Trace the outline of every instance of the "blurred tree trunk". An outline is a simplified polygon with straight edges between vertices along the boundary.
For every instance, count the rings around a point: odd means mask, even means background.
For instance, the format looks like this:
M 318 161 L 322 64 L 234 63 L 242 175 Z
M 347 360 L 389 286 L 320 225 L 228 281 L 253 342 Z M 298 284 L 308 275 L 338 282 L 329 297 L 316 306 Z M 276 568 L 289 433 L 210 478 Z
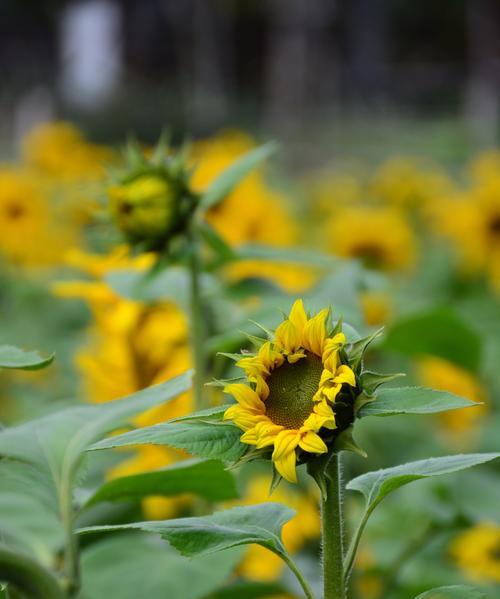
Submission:
M 500 2 L 496 0 L 469 0 L 467 7 L 468 63 L 468 78 L 465 91 L 465 116 L 472 133 L 479 143 L 490 145 L 496 143 L 499 116 L 500 84 Z

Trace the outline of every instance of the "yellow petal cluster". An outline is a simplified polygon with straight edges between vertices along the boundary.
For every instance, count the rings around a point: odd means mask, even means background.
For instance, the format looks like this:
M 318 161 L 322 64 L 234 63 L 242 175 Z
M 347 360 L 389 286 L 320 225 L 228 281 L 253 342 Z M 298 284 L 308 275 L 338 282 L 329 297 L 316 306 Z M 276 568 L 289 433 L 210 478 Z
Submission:
M 453 540 L 450 552 L 456 563 L 468 578 L 477 582 L 490 583 L 500 583 L 500 525 L 492 523 L 484 522 L 476 525 L 460 534 Z
M 332 338 L 328 336 L 326 324 L 329 312 L 326 308 L 310 319 L 306 314 L 302 300 L 296 300 L 288 317 L 276 329 L 273 341 L 265 342 L 255 356 L 244 357 L 237 363 L 245 372 L 249 384 L 233 383 L 225 386 L 225 392 L 233 396 L 237 403 L 226 410 L 224 418 L 232 421 L 244 431 L 240 441 L 260 448 L 273 447 L 272 459 L 277 470 L 287 481 L 296 482 L 296 448 L 312 454 L 322 454 L 328 450 L 319 432 L 322 428 L 332 429 L 336 428 L 335 416 L 332 405 L 344 384 L 354 387 L 356 383 L 354 372 L 340 361 L 339 350 L 345 342 L 344 333 L 337 333 Z M 287 365 L 291 366 L 308 359 L 311 355 L 314 364 L 320 363 L 319 379 L 299 381 L 301 388 L 307 388 L 311 395 L 310 409 L 306 406 L 299 426 L 290 426 L 287 419 L 275 423 L 270 415 L 273 398 L 269 385 L 274 375 Z M 292 413 L 296 407 L 297 397 L 292 393 L 285 399 Z

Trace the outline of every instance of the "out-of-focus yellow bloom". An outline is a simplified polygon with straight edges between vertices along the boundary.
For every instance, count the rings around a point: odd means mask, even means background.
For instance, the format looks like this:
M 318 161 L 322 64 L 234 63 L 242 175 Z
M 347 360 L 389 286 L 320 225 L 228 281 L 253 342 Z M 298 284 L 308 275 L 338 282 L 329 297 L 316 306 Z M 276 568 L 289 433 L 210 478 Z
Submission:
M 0 169 L 0 253 L 10 261 L 27 266 L 42 266 L 60 264 L 61 255 L 67 247 L 75 242 L 76 230 L 65 217 L 65 213 L 51 205 L 48 195 L 48 191 L 40 180 L 32 172 L 5 166 Z
M 377 326 L 386 323 L 391 313 L 391 302 L 390 297 L 386 292 L 371 290 L 362 292 L 360 296 L 361 307 L 362 309 L 365 321 L 370 326 Z
M 363 181 L 361 175 L 357 176 L 349 173 L 335 172 L 329 172 L 324 174 L 318 173 L 306 183 L 307 192 L 313 203 L 313 209 L 316 215 L 321 218 L 330 216 L 333 210 L 340 206 L 347 206 L 361 203 L 366 197 Z
M 477 183 L 481 183 L 491 178 L 495 179 L 499 176 L 500 168 L 500 151 L 493 149 L 486 151 L 479 154 L 472 160 L 468 166 L 468 170 L 472 179 Z
M 238 246 L 251 243 L 281 247 L 290 247 L 298 242 L 298 229 L 286 210 L 286 199 L 267 184 L 261 170 L 253 170 L 225 200 L 208 212 L 207 219 L 228 244 Z M 220 134 L 211 139 L 198 142 L 194 145 L 193 158 L 196 168 L 191 180 L 191 186 L 195 192 L 203 192 L 216 177 L 242 154 L 253 147 L 254 141 L 242 132 L 231 131 Z M 249 259 L 230 266 L 226 271 L 228 276 L 235 280 L 252 276 L 269 278 L 291 291 L 301 290 L 310 286 L 315 281 L 315 274 L 310 269 L 302 268 L 291 265 L 275 264 Z
M 261 448 L 268 447 L 273 449 L 272 456 L 273 465 L 281 476 L 290 482 L 297 482 L 296 467 L 297 449 L 315 455 L 326 453 L 328 449 L 319 433 L 322 428 L 333 429 L 337 427 L 332 406 L 343 385 L 356 386 L 355 374 L 349 366 L 341 362 L 339 352 L 346 339 L 341 331 L 329 337 L 326 323 L 329 313 L 328 309 L 323 310 L 313 317 L 308 318 L 301 299 L 294 303 L 288 318 L 276 328 L 273 340 L 264 343 L 256 355 L 242 358 L 236 365 L 244 370 L 249 385 L 241 383 L 227 384 L 224 391 L 234 397 L 237 403 L 226 410 L 224 420 L 232 420 L 244 433 L 240 438 L 241 442 Z
M 65 122 L 53 122 L 41 124 L 28 133 L 23 142 L 23 155 L 25 162 L 45 175 L 56 179 L 69 181 L 82 180 L 90 181 L 101 180 L 105 175 L 105 165 L 113 160 L 113 154 L 109 148 L 87 142 L 80 131 L 72 124 Z
M 446 198 L 436 205 L 431 214 L 435 229 L 449 238 L 456 248 L 462 260 L 462 265 L 465 272 L 474 273 L 483 272 L 495 288 L 500 291 L 500 174 L 496 176 L 492 175 L 479 184 L 465 191 Z
M 380 576 L 370 571 L 375 565 L 375 559 L 372 551 L 365 547 L 359 551 L 356 561 L 356 567 L 355 586 L 360 597 L 364 599 L 377 599 L 382 596 L 383 584 Z
M 267 501 L 275 501 L 285 504 L 296 511 L 295 517 L 283 526 L 283 539 L 285 546 L 290 553 L 298 552 L 307 542 L 318 540 L 320 533 L 320 523 L 317 498 L 310 492 L 299 491 L 288 488 L 278 487 L 269 498 L 269 478 L 264 476 L 258 476 L 249 481 L 244 498 L 240 501 L 231 503 L 231 505 L 249 505 L 261 503 Z M 244 558 L 239 567 L 240 574 L 246 578 L 259 581 L 272 581 L 279 577 L 285 565 L 278 556 L 257 545 L 251 545 L 247 551 Z
M 452 188 L 452 184 L 447 174 L 434 166 L 423 165 L 419 160 L 406 157 L 395 157 L 387 160 L 376 171 L 368 187 L 368 194 L 377 200 L 400 207 L 415 207 L 420 208 L 433 201 L 434 199 L 450 192 Z
M 456 564 L 465 574 L 469 578 L 474 581 L 486 583 L 500 583 L 500 525 L 492 523 L 480 523 L 458 535 L 452 542 L 450 552 Z
M 68 258 L 73 267 L 78 265 L 87 273 L 97 278 L 93 281 L 71 283 L 61 283 L 55 287 L 55 292 L 65 297 L 79 297 L 88 301 L 95 320 L 88 332 L 88 344 L 76 354 L 76 363 L 82 374 L 86 395 L 91 402 L 107 402 L 171 378 L 185 371 L 191 364 L 187 320 L 181 310 L 171 302 L 149 305 L 118 297 L 102 278 L 109 272 L 121 268 L 143 270 L 150 265 L 153 257 L 146 254 L 134 259 L 129 257 L 125 248 L 118 248 L 109 256 L 87 255 L 79 251 L 73 251 Z M 184 456 L 181 452 L 164 448 L 139 447 L 135 456 L 123 462 L 110 473 L 110 477 L 123 476 L 161 467 L 177 461 Z M 136 420 L 137 426 L 147 426 L 189 413 L 192 409 L 191 393 L 185 393 L 169 403 L 153 408 L 142 414 Z M 145 500 L 142 505 L 148 518 L 159 518 L 169 516 L 185 504 L 185 499 L 153 497 Z
M 441 358 L 429 356 L 420 359 L 417 366 L 419 379 L 424 386 L 450 392 L 476 402 L 484 402 L 486 395 L 479 382 L 473 374 L 458 366 Z M 469 431 L 485 413 L 485 406 L 481 405 L 477 407 L 454 410 L 439 414 L 439 419 L 450 432 L 458 434 Z
M 344 208 L 335 213 L 326 226 L 325 237 L 329 245 L 329 250 L 338 256 L 361 259 L 366 266 L 383 270 L 400 271 L 410 268 L 415 261 L 416 244 L 414 235 L 407 221 L 398 210 L 388 207 L 360 207 Z

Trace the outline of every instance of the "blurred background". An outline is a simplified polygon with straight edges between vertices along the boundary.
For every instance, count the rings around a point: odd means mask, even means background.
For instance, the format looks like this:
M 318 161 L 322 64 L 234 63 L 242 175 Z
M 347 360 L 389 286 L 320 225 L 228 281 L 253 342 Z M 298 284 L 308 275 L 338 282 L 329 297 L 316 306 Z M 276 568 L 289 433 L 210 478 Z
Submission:
M 321 159 L 317 143 L 340 155 L 348 151 L 383 151 L 400 139 L 412 149 L 424 142 L 437 153 L 460 153 L 472 146 L 495 143 L 498 135 L 500 73 L 500 5 L 494 0 L 423 0 L 411 3 L 400 0 L 215 0 L 147 0 L 140 2 L 111 0 L 51 1 L 3 0 L 0 4 L 0 135 L 4 141 L 17 140 L 36 122 L 57 117 L 77 121 L 97 141 L 121 140 L 124 131 L 134 131 L 146 139 L 154 139 L 159 128 L 168 123 L 178 134 L 201 136 L 222 127 L 236 124 L 287 139 L 306 162 Z

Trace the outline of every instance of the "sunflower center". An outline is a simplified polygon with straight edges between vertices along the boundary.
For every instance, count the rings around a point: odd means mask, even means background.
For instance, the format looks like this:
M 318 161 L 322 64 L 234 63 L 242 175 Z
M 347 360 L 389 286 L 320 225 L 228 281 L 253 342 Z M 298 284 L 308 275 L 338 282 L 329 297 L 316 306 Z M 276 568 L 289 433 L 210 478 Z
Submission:
M 361 260 L 366 267 L 377 268 L 383 266 L 385 257 L 383 248 L 374 243 L 366 242 L 359 244 L 352 249 L 351 254 L 352 256 Z
M 498 214 L 493 217 L 489 223 L 488 226 L 490 233 L 493 237 L 500 237 L 500 214 Z
M 287 362 L 280 367 L 272 371 L 267 381 L 270 393 L 265 401 L 266 413 L 273 423 L 283 426 L 288 429 L 299 429 L 313 410 L 313 398 L 318 388 L 323 368 L 322 360 L 314 354 L 307 353 L 305 357 L 293 364 Z

